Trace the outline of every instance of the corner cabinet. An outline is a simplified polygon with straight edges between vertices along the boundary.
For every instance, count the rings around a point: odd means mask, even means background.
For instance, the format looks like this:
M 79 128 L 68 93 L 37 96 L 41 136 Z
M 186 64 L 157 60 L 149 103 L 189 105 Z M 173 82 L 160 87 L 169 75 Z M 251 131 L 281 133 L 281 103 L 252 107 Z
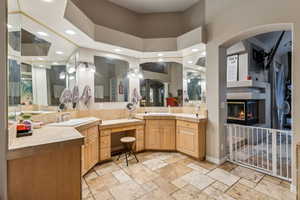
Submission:
M 97 124 L 96 126 L 90 127 L 86 129 L 80 131 L 83 136 L 85 137 L 84 140 L 84 145 L 82 145 L 81 150 L 81 167 L 82 165 L 81 170 L 83 176 L 86 173 L 96 165 L 99 161 L 99 129 Z
M 149 150 L 168 150 L 172 151 L 176 149 L 175 144 L 176 138 L 175 134 L 176 126 L 176 121 L 174 120 L 166 120 L 160 119 L 158 120 L 146 120 L 145 135 L 145 148 Z
M 206 144 L 205 146 L 206 140 L 206 120 L 200 121 L 199 123 L 197 122 L 190 122 L 181 120 L 177 120 L 176 129 L 176 147 L 177 151 L 181 152 L 188 155 L 201 160 L 204 160 L 205 158 Z

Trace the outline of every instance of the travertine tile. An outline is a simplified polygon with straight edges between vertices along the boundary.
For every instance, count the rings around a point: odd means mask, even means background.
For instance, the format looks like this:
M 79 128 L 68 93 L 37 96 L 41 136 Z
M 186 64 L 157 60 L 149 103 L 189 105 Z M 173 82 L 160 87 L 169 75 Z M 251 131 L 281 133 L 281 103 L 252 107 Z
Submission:
M 110 192 L 114 198 L 114 199 L 119 200 L 133 200 L 138 198 L 146 194 L 146 191 L 139 185 L 133 181 L 129 181 L 113 187 L 112 186 L 109 190 Z
M 227 185 L 230 186 L 237 182 L 239 179 L 240 178 L 224 170 L 218 168 L 216 169 L 215 169 L 209 173 L 207 175 L 214 179 Z
M 260 200 L 275 200 L 272 197 L 254 190 L 253 189 L 242 184 L 238 184 L 240 183 L 236 184 L 227 191 L 229 192 L 226 192 L 228 195 L 236 199 L 247 200 L 259 199 Z
M 276 184 L 263 180 L 260 182 L 259 182 L 255 188 L 256 191 L 263 193 L 272 197 L 279 200 L 283 200 L 287 199 L 291 200 L 296 199 L 296 194 L 291 192 L 289 189 L 280 185 Z
M 164 179 L 161 177 L 158 178 L 153 180 L 153 181 L 158 187 L 158 188 L 168 194 L 170 194 L 176 191 L 177 190 L 179 189 L 174 185 L 170 183 L 170 182 L 165 179 Z
M 160 189 L 156 190 L 155 190 L 137 199 L 138 200 L 174 200 L 171 196 L 162 190 Z
M 229 162 L 226 162 L 224 163 L 220 166 L 218 168 L 222 169 L 229 172 L 233 170 L 233 169 L 237 167 L 237 165 Z
M 94 179 L 87 181 L 87 185 L 88 184 L 91 191 L 94 194 L 105 191 L 111 187 L 118 185 L 119 183 L 115 177 L 111 174 L 105 174 L 107 175 L 100 176 Z
M 261 173 L 244 167 L 238 166 L 240 167 L 237 167 L 230 172 L 235 175 L 246 179 L 253 182 L 257 183 L 263 178 L 264 174 Z
M 94 172 L 96 171 L 91 170 L 91 171 L 87 173 L 84 177 L 85 180 L 88 181 L 92 179 L 96 178 L 99 176 Z
M 83 199 L 88 198 L 92 196 L 92 194 L 88 188 L 84 189 L 82 191 L 82 197 Z
M 83 190 L 88 188 L 88 184 L 87 186 L 85 179 L 83 177 L 81 181 L 82 189 Z
M 232 198 L 232 197 L 217 189 L 211 186 L 207 188 L 203 191 L 203 192 L 207 194 L 209 196 L 215 199 L 220 200 L 234 200 L 234 198 Z
M 171 195 L 174 199 L 179 200 L 194 200 L 198 199 L 198 196 L 200 192 L 198 193 L 196 193 L 192 191 L 180 189 L 178 190 Z
M 110 162 L 108 163 L 107 163 L 95 166 L 94 169 L 100 176 L 103 175 L 119 170 L 120 170 L 120 167 L 116 164 L 114 162 Z
M 200 190 L 201 190 L 205 188 L 214 182 L 214 180 L 208 176 L 197 171 L 193 171 L 183 176 L 182 179 L 183 180 L 188 183 L 194 186 Z
M 171 164 L 154 171 L 157 173 L 162 177 L 167 180 L 172 181 L 192 171 L 192 169 L 187 167 L 186 166 L 174 163 L 175 164 Z
M 159 177 L 159 175 L 146 167 L 144 165 L 140 164 L 138 165 L 131 166 L 128 168 L 124 168 L 124 171 L 134 179 L 137 183 L 142 184 L 150 181 L 158 177 Z
M 210 186 L 212 187 L 223 192 L 225 192 L 229 187 L 229 186 L 218 181 L 217 181 Z
M 199 161 L 201 162 L 196 162 L 194 163 L 208 170 L 212 170 L 218 167 L 217 166 L 217 165 L 214 164 L 207 161 Z
M 248 180 L 249 179 L 242 178 L 237 182 L 241 184 L 242 184 L 251 188 L 255 188 L 256 187 L 256 183 L 253 182 Z
M 182 188 L 188 184 L 186 181 L 184 181 L 181 177 L 179 178 L 178 178 L 172 181 L 171 183 L 177 187 L 180 188 Z
M 205 174 L 209 172 L 210 171 L 202 167 L 199 167 L 201 166 L 194 164 L 196 163 L 191 163 L 186 166 L 192 169 L 200 172 L 201 173 Z
M 147 192 L 151 192 L 159 188 L 158 187 L 155 183 L 154 183 L 151 181 L 146 183 L 141 184 L 142 188 Z
M 282 181 L 281 179 L 267 175 L 266 174 L 263 178 L 264 181 L 267 181 L 271 183 L 279 185 Z
M 132 180 L 123 170 L 120 170 L 112 172 L 113 176 L 121 183 L 126 182 Z
M 148 160 L 143 162 L 142 164 L 144 165 L 148 168 L 152 170 L 153 170 L 153 171 L 168 165 L 169 164 L 159 159 L 155 158 L 155 159 Z
M 113 196 L 111 194 L 108 190 L 94 194 L 94 196 L 95 200 L 113 200 Z

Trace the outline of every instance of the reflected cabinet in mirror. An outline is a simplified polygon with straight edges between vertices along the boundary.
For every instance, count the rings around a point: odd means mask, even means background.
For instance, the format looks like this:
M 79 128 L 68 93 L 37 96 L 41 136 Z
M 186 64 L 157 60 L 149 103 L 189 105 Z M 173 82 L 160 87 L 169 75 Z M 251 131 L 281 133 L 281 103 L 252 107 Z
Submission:
M 127 102 L 129 94 L 129 79 L 127 78 L 127 74 L 129 70 L 129 63 L 125 61 L 116 59 L 101 57 L 96 56 L 95 58 L 95 68 L 96 66 L 94 83 L 95 89 L 95 102 Z
M 182 106 L 183 102 L 183 69 L 182 64 L 177 63 L 173 62 L 160 62 L 156 63 L 150 62 L 152 63 L 145 63 L 140 65 L 140 70 L 142 71 L 144 79 L 140 79 L 140 89 L 141 97 L 140 106 L 145 107 L 152 107 L 175 106 Z

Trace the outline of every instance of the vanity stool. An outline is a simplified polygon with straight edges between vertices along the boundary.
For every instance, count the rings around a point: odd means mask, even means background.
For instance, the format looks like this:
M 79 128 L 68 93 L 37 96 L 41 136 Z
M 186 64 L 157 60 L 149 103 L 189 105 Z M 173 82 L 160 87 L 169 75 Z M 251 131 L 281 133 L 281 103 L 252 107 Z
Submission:
M 136 156 L 133 150 L 134 143 L 136 142 L 136 138 L 134 137 L 124 137 L 120 139 L 121 142 L 125 148 L 124 152 L 123 152 L 125 155 L 127 167 L 128 165 L 128 157 L 132 154 L 135 158 L 138 163 L 139 161 Z M 119 160 L 121 155 L 121 154 L 119 155 L 117 160 Z

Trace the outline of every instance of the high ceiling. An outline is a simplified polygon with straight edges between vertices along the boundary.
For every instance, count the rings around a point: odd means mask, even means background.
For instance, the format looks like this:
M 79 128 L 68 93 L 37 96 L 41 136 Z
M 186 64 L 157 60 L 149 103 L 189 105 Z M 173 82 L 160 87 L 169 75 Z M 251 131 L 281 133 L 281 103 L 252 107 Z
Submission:
M 171 12 L 178 12 L 183 11 L 189 8 L 198 2 L 200 1 L 198 0 L 107 0 L 114 3 L 118 5 L 139 13 L 152 13 Z

